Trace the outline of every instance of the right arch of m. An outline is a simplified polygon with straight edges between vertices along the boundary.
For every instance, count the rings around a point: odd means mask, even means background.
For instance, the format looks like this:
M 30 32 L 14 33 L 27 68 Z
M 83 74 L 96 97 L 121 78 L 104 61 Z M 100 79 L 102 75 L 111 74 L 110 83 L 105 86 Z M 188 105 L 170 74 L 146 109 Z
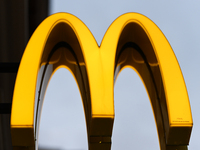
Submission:
M 71 71 L 79 87 L 83 102 L 85 112 L 88 136 L 89 149 L 110 149 L 113 123 L 114 119 L 114 83 L 118 75 L 123 68 L 129 67 L 135 70 L 141 78 L 148 93 L 154 114 L 158 132 L 160 147 L 163 150 L 172 150 L 174 149 L 183 150 L 187 149 L 193 124 L 190 105 L 184 80 L 178 63 L 172 49 L 164 35 L 152 21 L 143 15 L 135 13 L 128 13 L 121 16 L 115 20 L 107 30 L 100 46 L 98 46 L 92 34 L 82 21 L 70 14 L 64 13 L 58 13 L 47 18 L 40 24 L 32 36 L 25 50 L 18 72 L 14 91 L 11 121 L 11 127 L 12 139 L 15 146 L 23 146 L 23 142 L 19 143 L 19 135 L 22 142 L 28 136 L 33 136 L 30 140 L 37 139 L 37 125 L 39 118 L 34 116 L 42 109 L 35 109 L 37 88 L 39 83 L 40 91 L 44 91 L 39 94 L 43 96 L 49 80 L 52 75 L 59 67 L 64 66 Z M 31 146 L 35 147 L 35 142 L 27 142 L 26 146 Z M 52 69 L 47 78 L 46 76 L 51 64 Z M 42 72 L 42 79 L 37 78 L 40 72 Z M 22 129 L 25 134 L 19 134 Z M 19 105 L 23 103 L 23 106 Z

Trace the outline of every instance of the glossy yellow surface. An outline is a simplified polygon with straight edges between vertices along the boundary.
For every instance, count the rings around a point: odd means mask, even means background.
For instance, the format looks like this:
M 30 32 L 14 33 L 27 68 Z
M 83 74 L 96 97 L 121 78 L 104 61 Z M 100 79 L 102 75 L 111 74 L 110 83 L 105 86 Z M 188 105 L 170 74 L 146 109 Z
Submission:
M 174 53 L 164 35 L 154 23 L 146 17 L 140 14 L 134 13 L 125 14 L 116 19 L 111 25 L 107 31 L 99 48 L 92 34 L 82 21 L 70 14 L 64 13 L 58 13 L 49 17 L 42 22 L 36 30 L 29 41 L 20 64 L 16 80 L 13 98 L 11 120 L 11 125 L 12 139 L 15 146 L 35 146 L 34 141 L 37 137 L 37 132 L 43 100 L 48 83 L 53 73 L 60 67 L 65 67 L 71 71 L 79 87 L 83 102 L 86 118 L 89 141 L 89 143 L 96 137 L 111 137 L 114 117 L 114 77 L 125 67 L 131 67 L 136 71 L 143 81 L 149 95 L 154 113 L 159 135 L 160 143 L 162 149 L 168 145 L 184 145 L 188 144 L 192 126 L 192 117 L 187 92 L 182 74 Z M 140 51 L 132 47 L 122 48 L 127 43 L 133 43 L 140 47 Z M 97 149 L 99 142 L 95 143 L 89 144 L 90 149 Z M 185 136 L 180 137 L 179 132 L 180 128 L 183 132 L 187 131 Z M 25 134 L 20 135 L 19 130 L 23 130 Z M 66 42 L 73 48 L 66 47 Z M 110 149 L 109 144 L 103 148 Z M 55 48 L 57 43 L 61 47 Z

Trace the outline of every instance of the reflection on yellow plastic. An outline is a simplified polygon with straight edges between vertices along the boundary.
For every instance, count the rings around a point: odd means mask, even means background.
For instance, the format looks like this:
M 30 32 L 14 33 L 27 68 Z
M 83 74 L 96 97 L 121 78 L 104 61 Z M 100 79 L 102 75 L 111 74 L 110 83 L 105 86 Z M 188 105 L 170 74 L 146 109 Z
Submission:
M 89 149 L 110 149 L 112 131 L 114 116 L 114 97 L 113 99 L 114 82 L 119 72 L 125 67 L 131 67 L 136 71 L 143 81 L 148 93 L 152 106 L 157 126 L 161 150 L 168 149 L 167 145 L 188 145 L 192 126 L 192 119 L 189 101 L 183 77 L 174 53 L 165 37 L 156 25 L 150 20 L 141 14 L 133 13 L 124 14 L 115 20 L 108 29 L 99 48 L 92 34 L 82 21 L 70 14 L 64 13 L 59 13 L 51 16 L 46 19 L 41 23 L 32 36 L 25 50 L 18 72 L 14 90 L 11 119 L 11 128 L 13 147 L 37 147 L 38 128 L 45 90 L 52 75 L 59 67 L 64 66 L 71 71 L 79 87 L 83 102 L 85 113 L 88 133 Z M 182 147 L 187 148 L 187 146 Z

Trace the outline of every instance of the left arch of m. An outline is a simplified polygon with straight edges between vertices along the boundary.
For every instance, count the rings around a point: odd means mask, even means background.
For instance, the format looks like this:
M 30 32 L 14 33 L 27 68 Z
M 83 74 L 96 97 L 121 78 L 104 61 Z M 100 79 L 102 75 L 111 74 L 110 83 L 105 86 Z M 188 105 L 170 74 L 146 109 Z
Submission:
M 182 74 L 174 53 L 164 35 L 154 23 L 149 19 L 141 14 L 133 13 L 124 14 L 115 20 L 108 29 L 99 48 L 92 34 L 82 21 L 70 14 L 64 13 L 59 13 L 51 16 L 44 20 L 38 27 L 29 41 L 23 55 L 18 72 L 15 85 L 13 99 L 11 119 L 11 129 L 13 146 L 22 147 L 37 147 L 38 128 L 44 95 L 50 79 L 54 72 L 60 67 L 64 67 L 70 70 L 76 81 L 79 88 L 83 103 L 86 119 L 88 136 L 89 148 L 93 149 L 100 144 L 104 143 L 105 148 L 109 149 L 111 141 L 112 129 L 114 118 L 114 100 L 113 96 L 114 82 L 119 72 L 126 67 L 131 67 L 137 72 L 146 87 L 150 100 L 154 114 L 158 132 L 161 149 L 166 149 L 167 145 L 188 145 L 193 122 L 186 88 Z

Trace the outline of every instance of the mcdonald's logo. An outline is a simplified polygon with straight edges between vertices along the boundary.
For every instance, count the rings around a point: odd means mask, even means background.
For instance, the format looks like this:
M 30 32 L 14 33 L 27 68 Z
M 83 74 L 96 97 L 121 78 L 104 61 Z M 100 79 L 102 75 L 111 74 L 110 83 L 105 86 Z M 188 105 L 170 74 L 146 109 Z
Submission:
M 51 16 L 44 20 L 35 31 L 28 43 L 22 58 L 18 72 L 15 85 L 13 98 L 11 118 L 11 128 L 12 142 L 14 149 L 33 149 L 37 148 L 38 129 L 40 120 L 40 115 L 46 88 L 51 77 L 56 70 L 61 67 L 65 67 L 71 72 L 75 79 L 79 88 L 83 103 L 86 119 L 89 148 L 90 150 L 107 149 L 109 150 L 111 146 L 112 129 L 115 115 L 114 110 L 114 83 L 118 75 L 123 68 L 129 67 L 135 70 L 141 78 L 149 96 L 155 118 L 161 150 L 187 149 L 193 124 L 190 105 L 184 80 L 178 63 L 171 47 L 164 35 L 152 21 L 143 15 L 135 13 L 128 13 L 121 16 L 114 21 L 107 30 L 100 46 L 98 46 L 93 36 L 85 24 L 76 17 L 67 13 L 59 13 Z

